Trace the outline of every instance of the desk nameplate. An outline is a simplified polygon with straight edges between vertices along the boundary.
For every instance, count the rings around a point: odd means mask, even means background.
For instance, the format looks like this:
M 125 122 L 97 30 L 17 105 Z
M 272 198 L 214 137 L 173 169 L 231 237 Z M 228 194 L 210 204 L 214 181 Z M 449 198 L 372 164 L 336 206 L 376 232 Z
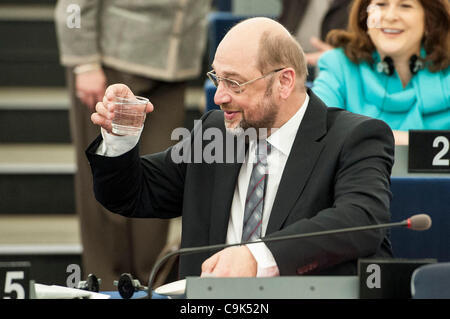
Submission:
M 356 276 L 278 276 L 280 277 L 260 278 L 227 278 L 201 277 L 187 277 L 186 284 L 186 291 L 187 299 L 295 299 L 357 299 L 359 296 L 359 278 Z
M 450 130 L 409 130 L 409 137 L 408 168 L 408 172 L 413 172 L 450 173 Z

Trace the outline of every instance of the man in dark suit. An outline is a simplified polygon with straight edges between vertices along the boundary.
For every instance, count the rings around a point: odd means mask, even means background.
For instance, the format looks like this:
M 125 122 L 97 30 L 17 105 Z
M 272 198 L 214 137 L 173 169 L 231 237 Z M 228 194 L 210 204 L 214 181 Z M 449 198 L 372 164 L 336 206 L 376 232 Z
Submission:
M 302 49 L 282 25 L 268 18 L 253 18 L 241 22 L 229 31 L 218 47 L 209 76 L 217 86 L 215 101 L 223 110 L 206 113 L 187 139 L 164 152 L 138 157 L 138 137 L 110 135 L 113 111 L 109 104 L 113 95 L 133 95 L 127 86 L 118 84 L 109 87 L 102 102 L 98 102 L 91 120 L 102 127 L 102 134 L 91 145 L 86 152 L 92 168 L 96 198 L 112 212 L 131 217 L 171 218 L 182 215 L 182 247 L 239 242 L 259 238 L 390 222 L 390 174 L 394 156 L 394 142 L 392 132 L 384 122 L 326 106 L 309 90 L 305 90 L 306 64 Z M 211 274 L 218 276 L 266 276 L 308 274 L 356 274 L 356 260 L 361 257 L 391 257 L 390 243 L 384 231 L 362 232 L 299 240 L 243 245 L 203 254 L 193 254 L 180 257 L 180 276 Z M 230 144 L 222 141 L 231 138 L 238 139 L 254 129 L 258 132 L 232 154 L 232 161 L 216 160 L 223 154 L 228 155 Z M 263 157 L 260 151 L 265 144 L 267 151 Z M 148 103 L 147 112 L 153 111 L 153 105 Z M 238 160 L 243 153 L 244 162 Z M 212 153 L 215 161 L 207 157 Z

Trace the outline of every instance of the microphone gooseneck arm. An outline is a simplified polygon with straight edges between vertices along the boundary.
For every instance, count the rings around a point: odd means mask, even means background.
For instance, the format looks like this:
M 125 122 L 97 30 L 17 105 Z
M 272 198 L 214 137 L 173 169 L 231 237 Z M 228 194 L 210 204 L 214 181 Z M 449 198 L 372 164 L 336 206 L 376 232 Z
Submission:
M 411 221 L 413 217 L 400 222 L 355 227 L 322 231 L 310 233 L 287 235 L 284 236 L 263 238 L 259 240 L 250 242 L 242 242 L 231 244 L 220 244 L 186 248 L 182 248 L 169 253 L 159 260 L 153 267 L 149 278 L 148 287 L 148 298 L 152 299 L 152 286 L 157 273 L 161 266 L 171 257 L 178 255 L 185 255 L 189 254 L 221 249 L 229 247 L 245 245 L 249 244 L 282 241 L 286 240 L 306 238 L 344 233 L 387 228 L 400 227 L 404 227 L 413 228 Z

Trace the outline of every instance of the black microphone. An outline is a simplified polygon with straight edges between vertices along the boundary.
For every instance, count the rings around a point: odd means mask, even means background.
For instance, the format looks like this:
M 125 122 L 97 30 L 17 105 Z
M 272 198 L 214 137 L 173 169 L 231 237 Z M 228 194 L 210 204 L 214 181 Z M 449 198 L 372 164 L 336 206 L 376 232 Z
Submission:
M 331 235 L 361 231 L 399 227 L 405 227 L 412 230 L 422 231 L 431 228 L 431 218 L 426 214 L 417 214 L 405 220 L 398 222 L 374 225 L 362 226 L 331 230 L 308 233 L 300 234 L 288 235 L 276 237 L 262 238 L 258 240 L 249 242 L 242 242 L 230 244 L 220 244 L 203 246 L 186 248 L 182 248 L 169 253 L 156 262 L 149 277 L 149 281 L 147 290 L 149 299 L 152 299 L 152 285 L 158 270 L 170 257 L 177 255 L 184 255 L 231 247 L 264 242 L 271 242 L 295 239 L 315 237 L 320 236 Z

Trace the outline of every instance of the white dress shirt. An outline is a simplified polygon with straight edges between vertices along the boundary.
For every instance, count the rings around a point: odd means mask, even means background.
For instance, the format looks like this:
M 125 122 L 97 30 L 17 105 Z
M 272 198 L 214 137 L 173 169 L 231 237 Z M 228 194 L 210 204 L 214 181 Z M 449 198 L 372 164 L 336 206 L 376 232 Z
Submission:
M 267 158 L 268 172 L 262 220 L 262 238 L 265 234 L 275 198 L 285 166 L 287 160 L 301 122 L 306 110 L 309 100 L 307 93 L 303 104 L 292 118 L 268 137 L 267 140 L 271 145 L 271 151 Z M 243 226 L 243 219 L 248 185 L 250 181 L 251 174 L 256 155 L 256 141 L 251 139 L 245 162 L 242 165 L 235 190 L 231 208 L 231 212 L 227 232 L 226 243 L 237 243 L 241 241 Z M 255 243 L 248 246 L 256 260 L 258 265 L 257 277 L 279 275 L 278 268 L 272 254 L 264 243 Z
M 264 236 L 266 231 L 272 208 L 284 169 L 286 162 L 288 158 L 299 127 L 307 108 L 309 100 L 308 93 L 306 95 L 305 101 L 293 117 L 287 121 L 284 125 L 272 133 L 267 139 L 271 146 L 271 151 L 267 158 L 268 173 L 264 203 L 262 226 L 262 236 Z M 242 165 L 239 174 L 233 197 L 226 239 L 226 243 L 237 243 L 241 241 L 243 225 L 243 220 L 247 190 L 255 158 L 256 141 L 251 140 L 245 161 Z M 138 142 L 140 136 L 116 136 L 109 134 L 103 129 L 101 129 L 103 140 L 96 152 L 99 155 L 112 157 L 121 155 L 132 149 Z M 270 276 L 274 276 L 279 274 L 278 268 L 272 254 L 264 243 L 249 244 L 248 247 L 257 262 L 258 268 L 257 277 Z

